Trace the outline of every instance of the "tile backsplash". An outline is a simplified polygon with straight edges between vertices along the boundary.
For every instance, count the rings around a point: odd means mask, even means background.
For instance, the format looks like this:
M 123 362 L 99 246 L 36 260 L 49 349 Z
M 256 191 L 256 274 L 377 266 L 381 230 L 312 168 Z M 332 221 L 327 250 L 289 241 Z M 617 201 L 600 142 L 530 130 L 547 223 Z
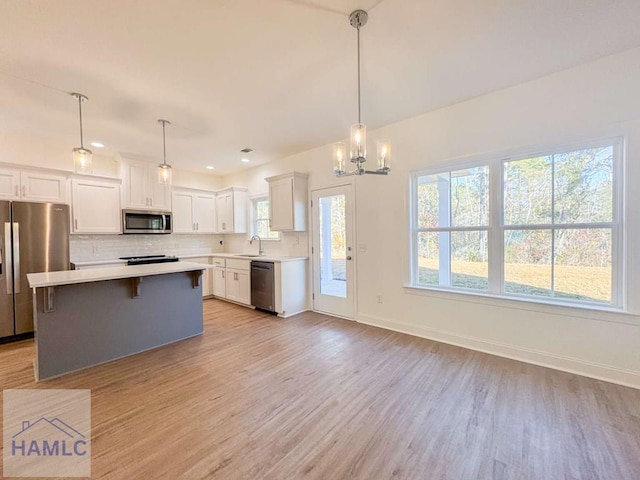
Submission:
M 178 255 L 221 252 L 225 252 L 225 245 L 220 245 L 220 241 L 226 238 L 221 235 L 181 235 L 173 234 L 169 235 L 70 235 L 70 257 L 72 262 L 77 262 L 97 260 L 110 260 L 125 256 L 160 254 Z
M 261 241 L 263 249 L 267 255 L 296 256 L 309 256 L 308 232 L 282 232 L 280 241 L 266 240 Z M 225 252 L 230 253 L 241 253 L 256 254 L 258 251 L 258 242 L 249 243 L 249 236 L 246 234 L 236 234 L 234 235 L 226 235 L 224 241 Z

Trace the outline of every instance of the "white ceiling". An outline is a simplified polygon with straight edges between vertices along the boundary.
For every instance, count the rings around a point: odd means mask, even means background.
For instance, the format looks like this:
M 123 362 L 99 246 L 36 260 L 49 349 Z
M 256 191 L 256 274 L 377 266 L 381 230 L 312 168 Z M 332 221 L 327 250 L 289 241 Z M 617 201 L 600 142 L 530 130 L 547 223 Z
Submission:
M 43 138 L 76 147 L 78 143 L 77 104 L 63 92 L 78 91 L 90 97 L 84 108 L 86 143 L 100 139 L 110 151 L 160 158 L 162 154 L 161 128 L 156 120 L 163 117 L 173 123 L 167 130 L 168 163 L 204 173 L 204 165 L 214 165 L 219 175 L 242 169 L 239 150 L 248 145 L 256 150 L 250 156 L 254 165 L 344 138 L 357 119 L 356 86 L 356 33 L 348 24 L 348 13 L 357 8 L 369 9 L 369 23 L 362 29 L 363 83 L 363 122 L 373 128 L 541 76 L 640 45 L 640 0 L 135 0 L 1 0 L 0 5 L 0 131 Z

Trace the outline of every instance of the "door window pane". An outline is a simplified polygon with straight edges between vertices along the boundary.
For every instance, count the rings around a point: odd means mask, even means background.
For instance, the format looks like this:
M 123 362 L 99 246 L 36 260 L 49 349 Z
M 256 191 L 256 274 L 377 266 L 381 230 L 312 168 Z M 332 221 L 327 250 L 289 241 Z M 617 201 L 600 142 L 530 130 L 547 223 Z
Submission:
M 552 206 L 552 159 L 548 156 L 505 162 L 504 167 L 504 225 L 551 224 Z
M 451 285 L 457 287 L 480 290 L 488 290 L 488 254 L 487 231 L 467 231 L 463 232 L 451 232 Z
M 346 287 L 346 264 L 347 260 L 346 239 L 346 220 L 345 195 L 335 195 L 320 198 L 318 211 L 320 230 L 319 234 L 320 256 L 320 294 L 346 298 L 347 294 Z
M 504 232 L 505 238 L 504 288 L 506 292 L 518 294 L 548 296 L 552 294 L 552 269 L 551 265 L 552 255 L 552 230 L 507 230 Z

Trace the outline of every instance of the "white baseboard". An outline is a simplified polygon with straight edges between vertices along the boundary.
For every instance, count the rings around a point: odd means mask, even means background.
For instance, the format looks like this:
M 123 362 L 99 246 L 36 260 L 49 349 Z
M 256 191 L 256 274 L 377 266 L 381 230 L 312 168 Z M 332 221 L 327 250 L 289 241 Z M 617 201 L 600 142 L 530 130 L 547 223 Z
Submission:
M 576 374 L 634 388 L 640 389 L 640 372 L 616 368 L 606 365 L 540 351 L 463 335 L 416 325 L 366 314 L 359 314 L 357 320 L 361 323 L 428 339 L 486 353 L 541 366 Z

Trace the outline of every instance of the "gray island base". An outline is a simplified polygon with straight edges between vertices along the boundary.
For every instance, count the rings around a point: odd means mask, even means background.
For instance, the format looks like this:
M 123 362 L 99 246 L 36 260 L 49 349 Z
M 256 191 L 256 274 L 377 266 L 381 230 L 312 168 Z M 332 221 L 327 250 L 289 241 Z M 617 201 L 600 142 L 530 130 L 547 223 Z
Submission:
M 211 266 L 187 262 L 177 262 L 170 264 L 146 265 L 99 269 L 28 274 L 33 294 L 36 353 L 35 366 L 36 381 L 48 379 L 203 334 L 203 321 L 201 275 L 203 270 Z

